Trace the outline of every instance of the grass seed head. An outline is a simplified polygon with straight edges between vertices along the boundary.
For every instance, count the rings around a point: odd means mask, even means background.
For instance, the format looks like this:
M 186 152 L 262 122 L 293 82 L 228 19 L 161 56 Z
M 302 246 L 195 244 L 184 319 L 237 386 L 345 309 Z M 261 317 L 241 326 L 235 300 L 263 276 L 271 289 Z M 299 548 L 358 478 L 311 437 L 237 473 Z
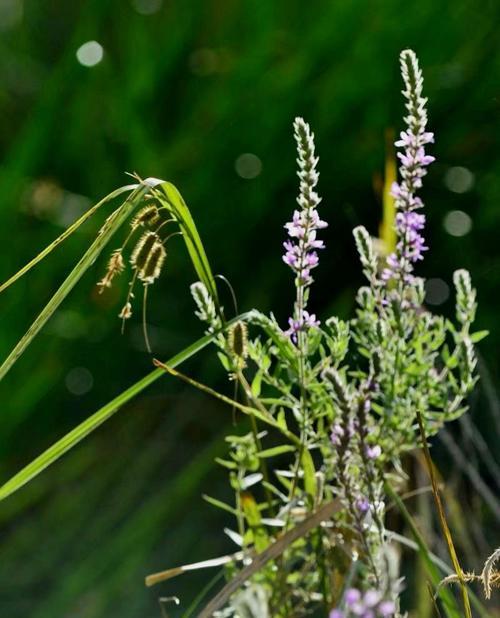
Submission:
M 166 258 L 166 251 L 161 241 L 159 239 L 155 240 L 150 249 L 146 260 L 143 267 L 138 272 L 138 277 L 144 284 L 148 285 L 153 283 L 160 276 L 163 265 Z
M 149 204 L 141 209 L 136 216 L 132 219 L 131 224 L 132 229 L 135 229 L 140 226 L 153 227 L 160 219 L 160 215 L 157 207 L 153 204 Z
M 116 249 L 111 255 L 107 266 L 107 270 L 104 276 L 96 285 L 100 288 L 99 293 L 103 292 L 104 288 L 111 287 L 114 277 L 124 271 L 125 266 L 124 261 L 122 255 L 121 249 Z
M 126 302 L 126 303 L 120 312 L 118 317 L 123 320 L 129 319 L 132 315 L 132 307 L 130 302 Z
M 247 327 L 245 323 L 239 320 L 234 326 L 232 326 L 229 332 L 229 338 L 228 343 L 232 354 L 238 359 L 242 361 L 248 356 L 248 346 Z
M 141 236 L 132 252 L 130 260 L 132 267 L 138 271 L 140 271 L 144 268 L 149 257 L 150 252 L 155 242 L 160 241 L 158 235 L 154 232 L 150 231 L 146 231 Z

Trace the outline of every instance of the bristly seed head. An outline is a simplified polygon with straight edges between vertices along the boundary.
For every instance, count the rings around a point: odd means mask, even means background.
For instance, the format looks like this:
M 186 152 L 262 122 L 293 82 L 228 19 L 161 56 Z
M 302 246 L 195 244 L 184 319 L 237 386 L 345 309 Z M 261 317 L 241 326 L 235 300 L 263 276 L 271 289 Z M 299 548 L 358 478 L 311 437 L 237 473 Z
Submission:
M 154 232 L 148 231 L 143 233 L 132 252 L 130 262 L 133 268 L 141 271 L 145 266 L 152 248 L 156 241 L 160 241 L 159 236 Z
M 136 216 L 132 219 L 131 224 L 131 228 L 135 229 L 140 226 L 154 226 L 160 219 L 160 215 L 158 209 L 155 204 L 150 204 L 141 209 Z
M 120 319 L 124 320 L 129 319 L 132 315 L 132 307 L 130 302 L 126 302 L 126 303 L 120 312 L 118 316 Z
M 143 268 L 138 271 L 138 278 L 146 285 L 152 284 L 160 276 L 163 265 L 166 258 L 166 251 L 163 245 L 158 238 L 153 244 L 150 250 Z
M 124 261 L 122 255 L 121 249 L 116 249 L 111 255 L 107 266 L 107 270 L 104 276 L 96 285 L 100 288 L 99 293 L 103 292 L 104 288 L 111 287 L 115 275 L 119 274 L 124 271 L 125 266 Z
M 229 348 L 232 354 L 239 359 L 244 361 L 244 360 L 248 355 L 248 344 L 247 327 L 245 323 L 241 321 L 239 321 L 230 328 L 228 340 Z

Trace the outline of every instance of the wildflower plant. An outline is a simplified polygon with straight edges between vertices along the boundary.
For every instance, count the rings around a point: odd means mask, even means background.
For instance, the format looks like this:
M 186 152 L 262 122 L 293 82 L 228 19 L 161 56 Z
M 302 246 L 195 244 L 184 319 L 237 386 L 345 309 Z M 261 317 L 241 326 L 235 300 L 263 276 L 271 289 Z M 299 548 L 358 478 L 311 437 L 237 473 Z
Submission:
M 234 554 L 150 576 L 148 583 L 156 583 L 190 569 L 224 565 L 228 583 L 200 612 L 198 616 L 298 618 L 319 611 L 331 618 L 403 616 L 399 595 L 404 585 L 394 559 L 386 517 L 387 504 L 404 475 L 402 457 L 467 409 L 467 399 L 477 379 L 474 345 L 484 334 L 471 332 L 476 312 L 476 294 L 467 270 L 455 271 L 456 322 L 430 312 L 425 305 L 425 282 L 415 271 L 425 252 L 423 202 L 417 194 L 433 158 L 425 149 L 435 140 L 428 128 L 422 74 L 415 54 L 408 49 L 400 55 L 406 110 L 405 127 L 395 145 L 399 148 L 399 181 L 394 184 L 396 246 L 387 258 L 378 254 L 369 232 L 361 225 L 352 232 L 366 282 L 358 291 L 356 315 L 348 321 L 330 315 L 322 324 L 309 307 L 313 282 L 312 271 L 320 265 L 319 251 L 325 248 L 320 232 L 328 225 L 321 217 L 318 164 L 313 131 L 301 117 L 294 121 L 299 183 L 298 205 L 286 227 L 283 261 L 293 271 L 295 299 L 286 326 L 255 309 L 228 321 L 218 299 L 216 282 L 189 210 L 173 186 L 152 178 L 127 188 L 132 194 L 107 220 L 96 242 L 80 262 L 88 267 L 121 224 L 137 209 L 122 246 L 111 253 L 106 272 L 98 284 L 102 293 L 130 266 L 132 273 L 121 319 L 130 319 L 136 281 L 143 283 L 144 296 L 160 275 L 167 255 L 165 245 L 174 234 L 182 236 L 199 280 L 190 286 L 197 316 L 204 324 L 206 336 L 166 363 L 155 361 L 155 371 L 95 414 L 0 488 L 0 499 L 15 491 L 115 412 L 125 401 L 167 372 L 228 403 L 242 418 L 227 438 L 227 455 L 216 462 L 225 469 L 234 498 L 228 505 L 215 496 L 204 496 L 208 502 L 233 516 L 234 525 L 224 531 L 235 545 Z M 179 372 L 175 366 L 212 342 L 225 371 L 236 387 L 234 398 L 223 395 Z M 81 274 L 72 274 L 1 368 L 0 376 L 9 369 Z M 46 254 L 47 250 L 3 286 L 10 284 Z M 448 604 L 444 608 L 449 617 L 460 615 Z M 129 243 L 135 243 L 127 259 L 124 254 Z

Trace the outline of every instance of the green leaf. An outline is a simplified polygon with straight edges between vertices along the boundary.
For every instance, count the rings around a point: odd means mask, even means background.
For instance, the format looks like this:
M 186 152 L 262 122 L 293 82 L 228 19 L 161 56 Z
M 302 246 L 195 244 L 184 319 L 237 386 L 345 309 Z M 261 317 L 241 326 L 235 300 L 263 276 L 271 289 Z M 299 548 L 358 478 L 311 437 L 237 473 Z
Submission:
M 218 508 L 230 513 L 235 516 L 238 516 L 238 511 L 234 508 L 227 504 L 217 499 L 207 495 L 203 494 L 202 496 L 205 501 Z
M 179 223 L 187 249 L 194 267 L 200 280 L 204 283 L 217 306 L 219 306 L 217 290 L 214 277 L 200 237 L 190 211 L 179 192 L 174 185 L 168 182 L 156 180 L 156 187 L 154 194 L 165 207 L 172 213 Z
M 285 412 L 283 408 L 280 408 L 280 409 L 277 416 L 277 421 L 280 426 L 281 427 L 286 430 L 288 429 L 286 421 L 286 416 Z
M 219 351 L 218 350 L 217 354 L 222 366 L 226 372 L 230 372 L 231 367 L 227 356 L 223 353 Z
M 253 533 L 255 548 L 259 553 L 263 551 L 270 545 L 269 537 L 261 521 L 261 515 L 256 502 L 252 495 L 248 492 L 242 492 L 241 497 L 241 505 L 249 526 L 252 529 Z
M 262 371 L 258 371 L 255 375 L 252 381 L 251 388 L 252 393 L 255 397 L 259 397 L 261 392 L 262 378 Z
M 217 458 L 216 457 L 215 462 L 224 467 L 231 470 L 236 469 L 237 469 L 237 465 L 235 462 L 222 459 L 223 458 Z
M 489 335 L 489 331 L 487 330 L 482 330 L 474 333 L 470 335 L 470 340 L 471 338 L 472 343 L 477 343 Z
M 258 458 L 268 458 L 278 456 L 282 454 L 295 451 L 296 447 L 292 445 L 280 445 L 282 446 L 271 447 L 273 448 L 266 449 L 258 453 Z
M 313 460 L 310 451 L 306 448 L 304 448 L 301 459 L 304 475 L 304 486 L 305 490 L 311 497 L 313 501 L 316 499 L 316 484 L 315 469 Z

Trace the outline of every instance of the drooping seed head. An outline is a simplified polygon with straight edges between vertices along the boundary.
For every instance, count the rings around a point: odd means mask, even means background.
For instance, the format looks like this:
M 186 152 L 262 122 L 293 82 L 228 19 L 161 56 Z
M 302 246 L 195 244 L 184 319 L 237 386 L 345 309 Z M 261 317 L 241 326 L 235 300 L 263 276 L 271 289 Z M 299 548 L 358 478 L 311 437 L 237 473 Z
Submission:
M 99 293 L 103 292 L 104 288 L 111 287 L 114 277 L 124 271 L 125 266 L 124 261 L 122 255 L 121 249 L 116 249 L 111 255 L 109 259 L 106 272 L 104 276 L 96 285 L 100 288 Z
M 130 302 L 126 302 L 126 303 L 120 312 L 118 317 L 123 320 L 129 319 L 132 315 L 132 307 Z
M 135 229 L 140 226 L 145 226 L 150 227 L 155 225 L 160 219 L 160 215 L 158 209 L 153 203 L 142 208 L 134 218 L 132 219 L 131 224 L 132 229 Z
M 138 270 L 138 278 L 146 285 L 150 285 L 160 276 L 163 265 L 166 258 L 166 251 L 161 241 L 157 238 L 154 242 L 149 251 L 147 258 L 143 267 Z
M 147 261 L 150 252 L 155 242 L 160 240 L 157 234 L 151 231 L 148 231 L 143 233 L 132 252 L 130 260 L 131 266 L 139 271 L 143 269 Z

